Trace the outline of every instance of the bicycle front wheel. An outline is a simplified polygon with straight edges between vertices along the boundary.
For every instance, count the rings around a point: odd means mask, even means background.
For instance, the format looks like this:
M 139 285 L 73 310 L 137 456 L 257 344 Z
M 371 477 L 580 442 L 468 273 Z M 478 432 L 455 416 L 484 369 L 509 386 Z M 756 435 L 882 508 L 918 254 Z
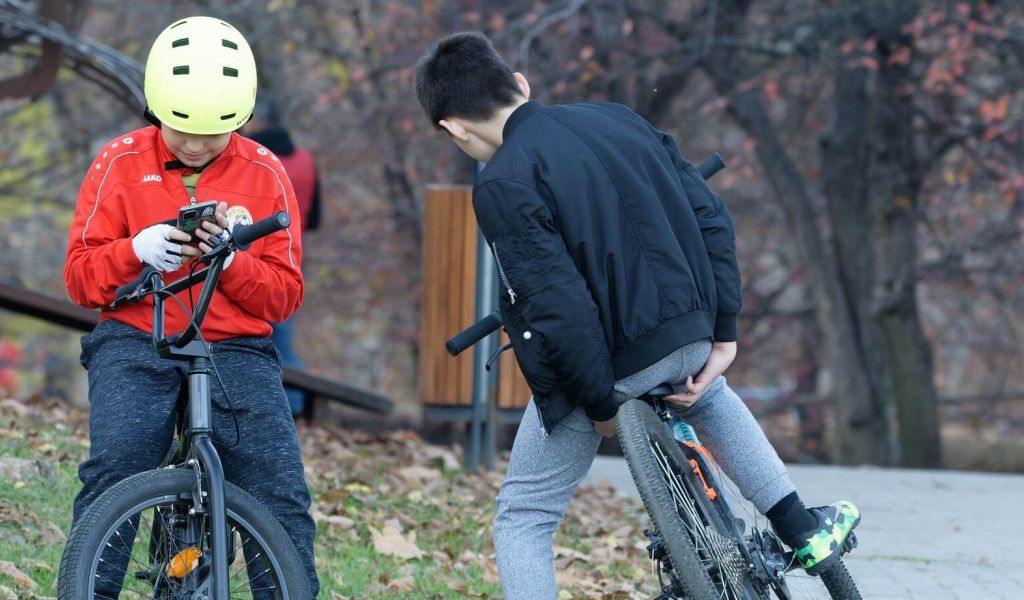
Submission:
M 58 584 L 59 600 L 114 599 L 121 597 L 138 597 L 167 600 L 191 597 L 208 589 L 211 579 L 209 517 L 195 504 L 196 474 L 190 469 L 163 469 L 141 473 L 121 481 L 98 498 L 71 531 L 61 563 Z M 276 518 L 249 493 L 225 481 L 226 508 L 228 528 L 229 598 L 249 600 L 305 600 L 311 597 L 310 583 L 293 543 Z
M 618 436 L 633 478 L 656 531 L 651 543 L 655 546 L 652 557 L 663 563 L 663 571 L 669 575 L 671 595 L 699 600 L 722 599 L 737 600 L 767 598 L 768 592 L 752 583 L 749 568 L 736 539 L 725 524 L 724 518 L 706 497 L 705 484 L 700 478 L 667 427 L 648 404 L 640 400 L 630 400 L 619 409 L 617 420 Z

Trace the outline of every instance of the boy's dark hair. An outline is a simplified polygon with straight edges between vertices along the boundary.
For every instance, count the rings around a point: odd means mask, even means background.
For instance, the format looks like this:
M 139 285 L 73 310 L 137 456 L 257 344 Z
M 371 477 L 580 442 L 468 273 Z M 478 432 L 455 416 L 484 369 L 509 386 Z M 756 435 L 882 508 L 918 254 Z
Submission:
M 439 120 L 456 117 L 483 122 L 493 116 L 498 109 L 512 104 L 521 93 L 511 70 L 498 54 L 488 38 L 479 32 L 459 32 L 441 39 L 416 64 L 416 91 L 419 101 L 431 123 L 439 129 Z

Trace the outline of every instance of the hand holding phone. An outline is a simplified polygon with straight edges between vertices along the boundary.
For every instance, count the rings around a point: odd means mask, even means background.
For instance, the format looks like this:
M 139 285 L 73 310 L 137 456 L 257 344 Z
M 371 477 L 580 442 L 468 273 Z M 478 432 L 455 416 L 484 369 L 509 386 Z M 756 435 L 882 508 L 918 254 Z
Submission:
M 198 246 L 201 240 L 196 235 L 196 230 L 202 227 L 202 223 L 209 222 L 216 224 L 216 212 L 218 201 L 208 201 L 206 202 L 184 206 L 179 209 L 176 228 L 187 234 L 191 237 L 191 242 L 184 242 L 191 246 Z

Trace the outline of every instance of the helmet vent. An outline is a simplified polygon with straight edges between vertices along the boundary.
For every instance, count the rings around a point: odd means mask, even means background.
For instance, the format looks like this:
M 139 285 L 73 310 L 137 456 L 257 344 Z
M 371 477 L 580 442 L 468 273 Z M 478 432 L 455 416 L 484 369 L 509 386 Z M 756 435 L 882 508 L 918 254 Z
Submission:
M 172 42 L 172 48 L 176 48 L 189 45 L 189 38 L 182 38 Z
M 235 77 L 237 78 L 239 74 L 237 69 L 229 67 L 223 67 L 223 75 L 230 77 Z
M 172 114 L 177 117 L 184 119 L 188 119 L 189 115 L 187 114 L 172 110 Z
M 222 115 L 219 120 L 225 121 L 233 118 L 238 114 L 236 113 L 229 113 L 231 114 Z
M 238 45 L 235 43 L 231 41 L 226 39 L 222 39 L 222 46 L 236 50 L 238 50 Z
M 187 19 L 185 20 L 183 20 L 169 27 L 169 29 L 172 29 L 185 24 L 186 22 L 187 24 Z
M 188 65 L 182 66 L 177 66 L 173 68 L 172 73 L 175 75 L 187 75 L 190 73 L 190 69 Z

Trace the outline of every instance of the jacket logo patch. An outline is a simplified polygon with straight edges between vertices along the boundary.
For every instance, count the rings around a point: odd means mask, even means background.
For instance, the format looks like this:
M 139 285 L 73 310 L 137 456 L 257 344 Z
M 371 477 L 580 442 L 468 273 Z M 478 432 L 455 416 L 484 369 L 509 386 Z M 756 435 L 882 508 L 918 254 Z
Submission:
M 162 182 L 162 177 L 158 174 L 147 174 L 142 177 L 142 183 L 153 182 Z

